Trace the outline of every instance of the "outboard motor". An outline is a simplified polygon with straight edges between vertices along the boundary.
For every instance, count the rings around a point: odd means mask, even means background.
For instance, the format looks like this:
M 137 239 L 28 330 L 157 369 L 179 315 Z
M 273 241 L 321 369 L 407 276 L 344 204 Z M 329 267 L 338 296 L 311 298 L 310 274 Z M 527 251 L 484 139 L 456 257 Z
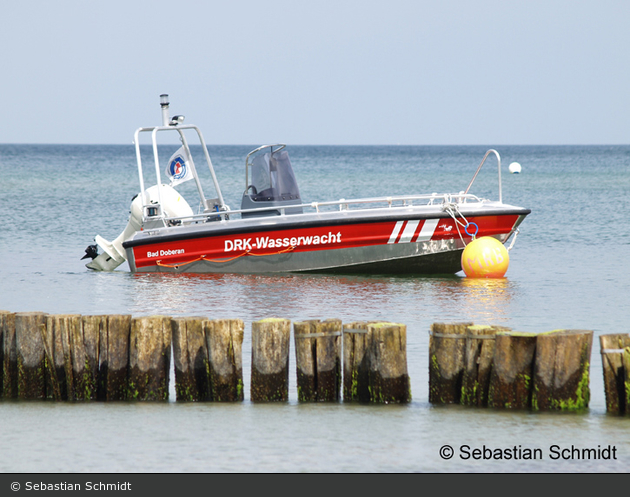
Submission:
M 301 205 L 302 201 L 287 151 L 283 150 L 285 145 L 279 145 L 280 149 L 273 152 L 273 146 L 264 146 L 250 153 L 246 162 L 246 169 L 251 168 L 251 182 L 247 186 L 242 198 L 241 210 L 271 207 L 283 207 L 285 214 L 298 214 L 303 212 L 302 207 L 288 207 L 294 205 Z M 241 217 L 273 216 L 282 214 L 280 210 L 270 209 L 264 211 L 241 213 Z M 265 148 L 271 148 L 271 152 L 258 155 L 249 164 L 249 157 L 256 152 Z M 245 175 L 249 178 L 249 172 Z
M 115 269 L 127 260 L 125 250 L 121 244 L 143 228 L 143 196 L 139 194 L 132 200 L 129 220 L 127 225 L 121 234 L 111 242 L 98 235 L 94 239 L 96 245 L 91 245 L 86 248 L 86 253 L 82 259 L 90 257 L 92 261 L 86 264 L 88 268 L 101 271 L 110 271 Z M 173 188 L 168 185 L 162 184 L 160 194 L 158 194 L 158 185 L 152 186 L 145 191 L 145 196 L 150 204 L 154 205 L 156 212 L 162 212 L 164 217 L 168 218 L 193 216 L 193 212 L 186 200 Z M 104 251 L 98 255 L 96 244 Z M 152 227 L 156 227 L 155 221 L 151 221 Z M 161 211 L 159 201 L 160 197 L 162 202 Z M 163 218 L 161 218 L 163 227 Z

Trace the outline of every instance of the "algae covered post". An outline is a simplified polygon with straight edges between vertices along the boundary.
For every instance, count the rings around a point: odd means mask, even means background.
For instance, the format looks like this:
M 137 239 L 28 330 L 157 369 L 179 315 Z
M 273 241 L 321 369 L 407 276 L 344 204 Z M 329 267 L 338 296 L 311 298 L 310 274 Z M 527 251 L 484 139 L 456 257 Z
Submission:
M 212 401 L 240 401 L 244 399 L 242 368 L 242 346 L 244 335 L 244 322 L 240 319 L 218 319 L 204 322 L 205 335 L 207 342 L 208 359 L 210 375 L 210 393 Z
M 177 401 L 203 401 L 210 400 L 208 352 L 206 343 L 204 322 L 208 319 L 204 317 L 178 317 L 173 319 L 173 359 L 175 371 L 175 392 Z
M 429 345 L 429 402 L 437 404 L 447 404 L 460 402 L 465 352 L 465 343 L 467 328 L 474 323 L 468 322 L 450 324 L 446 323 L 435 323 L 431 325 Z
M 17 382 L 18 376 L 16 343 L 15 338 L 15 313 L 8 311 L 0 311 L 0 347 L 2 350 L 2 382 L 0 385 L 3 398 L 17 398 Z
M 587 330 L 557 330 L 552 332 L 542 333 L 537 336 L 532 395 L 532 408 L 542 410 L 576 410 L 588 407 L 590 397 L 589 376 L 593 331 Z
M 98 326 L 91 326 L 87 325 L 86 316 L 81 316 L 81 324 L 73 328 L 75 334 L 71 337 L 72 359 L 72 367 L 74 394 L 75 400 L 96 400 L 98 393 L 99 360 L 100 338 L 101 334 Z
M 152 316 L 133 318 L 131 322 L 129 357 L 129 391 L 128 398 L 138 400 L 168 400 L 169 371 L 172 334 L 171 317 L 167 316 L 156 315 Z
M 367 322 L 360 321 L 349 323 L 343 327 L 343 395 L 344 401 L 358 401 L 360 397 L 366 397 L 369 395 L 366 391 L 359 395 L 359 385 L 366 389 L 368 384 L 367 380 L 359 381 L 359 375 L 361 371 L 366 369 L 362 362 L 366 359 L 366 353 L 368 345 L 368 335 Z
M 411 389 L 407 366 L 406 339 L 406 328 L 404 324 L 385 322 L 368 323 L 368 339 L 369 343 L 366 360 L 369 398 L 364 399 L 360 397 L 359 400 L 375 403 L 407 403 L 411 401 Z M 359 392 L 366 390 L 359 387 Z
M 291 327 L 290 320 L 282 318 L 267 318 L 252 323 L 252 350 L 251 373 L 251 401 L 288 401 L 290 335 Z
M 97 395 L 99 400 L 126 400 L 128 392 L 129 357 L 131 322 L 132 315 L 101 315 L 88 318 L 92 326 L 99 328 L 99 390 Z M 84 315 L 84 326 L 87 319 Z
M 42 327 L 42 334 L 44 350 L 47 360 L 47 397 L 57 400 L 95 400 L 97 395 L 98 375 L 98 351 L 99 329 L 89 325 L 93 321 L 85 318 L 78 314 L 56 314 L 47 316 L 46 328 Z
M 46 327 L 42 327 L 42 334 L 44 349 L 47 360 L 47 396 L 56 400 L 75 400 L 75 387 L 73 365 L 74 346 L 75 336 L 82 335 L 82 323 L 80 315 L 48 315 Z
M 624 415 L 630 413 L 628 406 L 630 391 L 630 334 L 625 333 L 621 334 L 612 334 L 600 335 L 599 339 L 602 358 L 603 375 L 607 412 Z
M 341 334 L 342 322 L 338 319 L 330 319 L 325 321 L 315 320 L 294 323 L 294 337 L 296 353 L 298 400 L 303 401 L 339 401 L 341 396 Z
M 18 372 L 18 399 L 46 399 L 46 361 L 42 333 L 42 328 L 46 327 L 47 314 L 42 312 L 19 312 L 15 316 L 16 349 Z
M 536 333 L 509 332 L 496 333 L 495 344 L 495 350 L 489 387 L 488 400 L 488 407 L 517 408 L 529 408 L 531 404 L 531 389 L 533 373 L 533 366 L 536 348 Z
M 483 407 L 488 405 L 488 396 L 490 377 L 494 355 L 496 332 L 509 330 L 507 328 L 485 325 L 472 325 L 467 327 L 464 356 L 464 366 L 463 371 L 460 404 Z

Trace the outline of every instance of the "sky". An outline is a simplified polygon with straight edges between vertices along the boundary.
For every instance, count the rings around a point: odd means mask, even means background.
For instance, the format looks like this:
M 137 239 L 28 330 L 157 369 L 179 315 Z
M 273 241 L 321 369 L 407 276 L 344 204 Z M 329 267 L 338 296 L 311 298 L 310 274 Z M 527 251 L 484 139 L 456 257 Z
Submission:
M 171 114 L 185 114 L 187 123 L 199 125 L 208 144 L 260 144 L 265 143 L 375 145 L 389 144 L 440 145 L 627 144 L 630 136 L 630 4 L 629 0 L 410 0 L 224 1 L 109 0 L 101 3 L 82 0 L 3 0 L 0 21 L 0 100 L 4 117 L 0 118 L 0 143 L 129 144 L 136 128 L 161 124 L 159 94 L 169 93 Z

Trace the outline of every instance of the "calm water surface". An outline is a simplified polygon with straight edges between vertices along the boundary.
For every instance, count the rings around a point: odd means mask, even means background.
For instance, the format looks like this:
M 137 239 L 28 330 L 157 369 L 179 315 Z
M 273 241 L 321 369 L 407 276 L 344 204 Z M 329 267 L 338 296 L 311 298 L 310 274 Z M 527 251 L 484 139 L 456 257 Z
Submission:
M 504 280 L 472 280 L 459 275 L 432 277 L 257 275 L 132 275 L 125 264 L 112 273 L 89 272 L 80 259 L 96 233 L 113 240 L 126 225 L 130 202 L 139 188 L 132 146 L 0 145 L 0 205 L 6 221 L 0 243 L 3 260 L 0 310 L 90 314 L 109 313 L 193 315 L 244 319 L 246 328 L 243 356 L 246 401 L 237 404 L 107 403 L 0 402 L 0 472 L 426 472 L 626 472 L 630 467 L 630 419 L 606 414 L 598 334 L 628 332 L 630 235 L 627 225 L 630 208 L 630 147 L 497 147 L 503 162 L 503 202 L 532 208 L 510 253 L 511 264 Z M 535 332 L 564 328 L 592 329 L 595 333 L 591 362 L 591 401 L 588 411 L 577 413 L 529 413 L 428 404 L 428 333 L 431 323 L 457 321 L 494 324 Z M 249 401 L 251 321 L 273 316 L 291 319 L 388 320 L 407 324 L 408 362 L 413 401 L 406 406 L 368 406 L 349 404 L 299 404 L 296 399 L 294 353 L 292 349 L 289 403 L 256 405 Z M 288 147 L 305 201 L 410 193 L 453 192 L 464 190 L 487 148 L 480 147 Z M 236 209 L 242 190 L 244 157 L 253 147 L 211 146 L 210 151 L 227 202 Z M 542 460 L 465 460 L 465 447 L 500 449 L 541 449 Z M 617 460 L 553 460 L 550 446 L 562 448 L 617 448 Z M 488 162 L 477 179 L 472 192 L 484 197 L 498 198 L 496 162 Z M 507 165 L 514 160 L 522 164 L 521 175 L 508 175 Z M 453 446 L 453 459 L 441 459 L 440 447 Z

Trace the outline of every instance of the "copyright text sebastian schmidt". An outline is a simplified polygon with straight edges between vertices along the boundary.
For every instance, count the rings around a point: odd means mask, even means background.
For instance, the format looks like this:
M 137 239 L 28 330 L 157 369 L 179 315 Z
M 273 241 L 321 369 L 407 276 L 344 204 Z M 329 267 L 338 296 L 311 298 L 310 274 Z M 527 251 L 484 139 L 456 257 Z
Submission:
M 617 447 L 613 445 L 598 445 L 594 447 L 583 447 L 572 445 L 565 446 L 554 444 L 545 449 L 525 447 L 518 445 L 510 447 L 492 447 L 485 445 L 477 447 L 466 445 L 459 446 L 458 457 L 463 460 L 542 460 L 546 459 L 553 460 L 617 460 Z M 443 446 L 440 450 L 440 456 L 444 459 L 451 459 L 456 453 L 450 446 Z
M 107 483 L 99 482 L 92 482 L 90 481 L 83 483 L 57 482 L 53 483 L 35 482 L 28 481 L 24 485 L 24 490 L 50 490 L 54 491 L 75 490 L 102 491 L 124 491 L 131 490 L 131 482 L 126 482 Z M 19 485 L 16 487 L 11 486 L 14 491 L 19 489 Z

